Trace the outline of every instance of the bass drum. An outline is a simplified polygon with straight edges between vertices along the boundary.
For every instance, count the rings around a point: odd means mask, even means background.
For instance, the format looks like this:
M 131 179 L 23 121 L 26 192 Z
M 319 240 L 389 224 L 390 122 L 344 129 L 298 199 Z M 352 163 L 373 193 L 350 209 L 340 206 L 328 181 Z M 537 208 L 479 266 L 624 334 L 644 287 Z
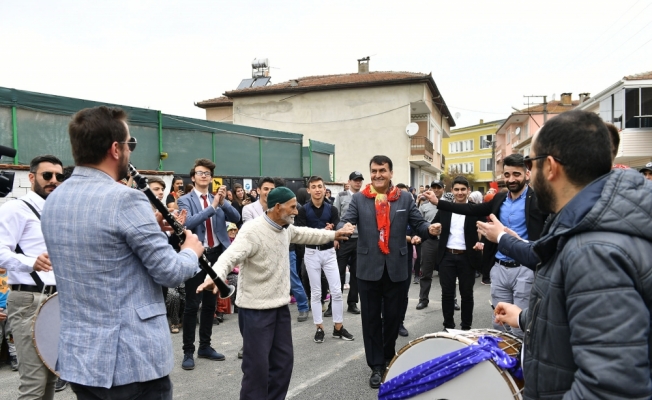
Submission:
M 477 329 L 467 331 L 441 332 L 426 335 L 411 342 L 400 350 L 390 364 L 383 381 L 387 381 L 423 363 L 451 352 L 459 350 L 476 342 L 480 336 L 488 335 L 501 338 L 498 346 L 509 355 L 520 358 L 522 343 L 520 339 L 510 334 L 492 329 Z M 481 400 L 522 399 L 523 381 L 515 379 L 506 371 L 496 365 L 491 361 L 484 361 L 453 379 L 432 390 L 420 394 L 412 398 L 424 400 L 445 399 L 466 399 Z
M 58 294 L 55 293 L 44 301 L 37 310 L 32 326 L 32 338 L 37 354 L 47 368 L 58 377 L 59 375 L 55 370 L 58 357 L 58 345 L 60 333 L 60 324 L 59 303 Z

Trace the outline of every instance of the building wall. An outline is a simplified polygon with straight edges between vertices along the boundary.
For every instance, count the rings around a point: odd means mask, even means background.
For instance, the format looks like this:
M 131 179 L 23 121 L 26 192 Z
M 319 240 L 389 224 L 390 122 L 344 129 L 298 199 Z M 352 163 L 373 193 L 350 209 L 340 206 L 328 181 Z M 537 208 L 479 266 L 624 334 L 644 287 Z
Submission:
M 208 120 L 229 123 L 233 122 L 233 106 L 224 106 L 222 107 L 215 107 L 206 109 L 206 119 Z
M 446 158 L 446 174 L 450 175 L 450 168 L 456 164 L 469 163 L 473 163 L 473 173 L 476 178 L 476 183 L 473 189 L 487 191 L 489 187 L 489 182 L 494 181 L 494 172 L 490 171 L 481 172 L 481 159 L 492 159 L 492 150 L 491 146 L 485 149 L 481 149 L 481 136 L 491 135 L 495 135 L 496 131 L 500 126 L 500 123 L 488 123 L 450 131 L 450 138 L 443 139 L 443 151 Z M 450 144 L 454 142 L 473 140 L 473 150 L 454 153 L 450 153 Z
M 362 172 L 369 183 L 369 160 L 375 155 L 381 154 L 390 157 L 394 164 L 394 182 L 410 182 L 410 140 L 405 133 L 406 126 L 411 120 L 411 111 L 410 104 L 424 100 L 424 84 L 407 85 L 311 92 L 293 96 L 285 94 L 253 96 L 234 99 L 234 123 L 256 127 L 299 133 L 304 135 L 304 146 L 309 139 L 333 143 L 335 147 L 335 175 L 332 179 L 337 182 L 346 182 L 351 172 L 357 170 Z M 442 117 L 436 115 L 437 121 Z

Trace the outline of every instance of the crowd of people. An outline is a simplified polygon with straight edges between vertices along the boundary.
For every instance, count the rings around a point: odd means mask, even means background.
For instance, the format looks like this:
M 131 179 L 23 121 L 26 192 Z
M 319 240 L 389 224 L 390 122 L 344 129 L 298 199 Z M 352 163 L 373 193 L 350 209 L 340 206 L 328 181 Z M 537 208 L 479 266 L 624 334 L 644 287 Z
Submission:
M 393 181 L 393 161 L 381 154 L 369 160 L 369 184 L 361 171 L 352 171 L 342 191 L 333 194 L 319 175 L 308 178 L 306 187 L 295 194 L 281 178 L 262 177 L 248 194 L 240 184 L 210 189 L 216 165 L 208 159 L 197 159 L 190 170 L 191 186 L 175 175 L 167 198 L 165 180 L 151 176 L 148 189 L 185 228 L 183 241 L 152 203 L 131 185 L 127 166 L 138 141 L 130 135 L 126 114 L 118 108 L 100 107 L 78 111 L 68 126 L 76 168 L 66 173 L 60 160 L 50 155 L 35 157 L 30 164 L 31 193 L 0 206 L 0 321 L 3 339 L 8 340 L 11 368 L 19 371 L 19 399 L 50 398 L 69 383 L 78 398 L 172 398 L 170 375 L 174 360 L 170 333 L 183 335 L 181 369 L 194 370 L 196 357 L 218 362 L 227 359 L 212 346 L 213 327 L 225 321 L 225 314 L 236 313 L 243 344 L 237 356 L 242 359 L 241 399 L 285 399 L 290 383 L 294 359 L 289 303 L 297 303 L 297 322 L 314 321 L 316 345 L 326 341 L 326 318 L 332 319 L 332 339 L 363 342 L 371 389 L 381 387 L 384 372 L 396 354 L 396 337 L 410 335 L 405 326 L 410 283 L 419 284 L 417 312 L 428 307 L 434 276 L 439 278 L 444 329 L 473 329 L 475 281 L 490 286 L 495 328 L 523 339 L 524 398 L 649 398 L 652 394 L 650 344 L 652 276 L 648 257 L 652 252 L 652 162 L 637 172 L 613 165 L 619 142 L 618 132 L 591 113 L 573 110 L 548 121 L 534 137 L 529 155 L 512 154 L 502 159 L 504 189 L 479 193 L 463 175 L 451 179 L 449 190 L 440 179 L 415 189 Z M 56 292 L 59 296 L 61 329 L 56 376 L 39 357 L 31 339 L 31 325 L 39 305 Z M 205 256 L 218 278 L 237 288 L 231 298 L 223 298 L 201 260 Z M 361 316 L 362 338 L 347 332 L 344 320 Z

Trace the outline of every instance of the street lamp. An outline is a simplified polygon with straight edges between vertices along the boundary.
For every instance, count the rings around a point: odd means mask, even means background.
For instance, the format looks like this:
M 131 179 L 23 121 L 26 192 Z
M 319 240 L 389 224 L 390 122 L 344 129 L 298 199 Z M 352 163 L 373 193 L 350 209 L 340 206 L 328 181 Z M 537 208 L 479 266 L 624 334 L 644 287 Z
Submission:
M 489 141 L 485 140 L 482 140 L 483 144 L 486 145 L 491 146 L 492 152 L 491 154 L 492 158 L 491 156 L 492 180 L 494 181 L 496 180 L 495 171 L 495 153 L 496 141 L 494 140 Z

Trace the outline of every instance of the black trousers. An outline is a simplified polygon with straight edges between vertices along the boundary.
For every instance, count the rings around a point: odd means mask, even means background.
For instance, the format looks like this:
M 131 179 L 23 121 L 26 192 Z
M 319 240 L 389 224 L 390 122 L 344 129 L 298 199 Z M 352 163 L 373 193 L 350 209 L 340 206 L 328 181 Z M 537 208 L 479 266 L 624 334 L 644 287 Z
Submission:
M 431 288 L 433 273 L 435 268 L 437 253 L 437 248 L 439 245 L 439 240 L 432 239 L 428 239 L 421 244 L 421 254 L 422 252 L 420 272 L 421 270 L 419 301 L 429 303 L 429 295 Z
M 201 271 L 196 275 L 185 282 L 185 302 L 183 324 L 183 353 L 194 353 L 195 349 L 194 341 L 197 322 L 197 314 L 200 303 L 202 304 L 199 325 L 199 348 L 210 347 L 214 315 L 216 311 L 216 306 L 217 296 L 210 291 L 204 291 L 198 294 L 196 292 L 197 287 L 206 280 L 207 272 Z M 208 260 L 212 263 L 216 261 L 223 250 L 221 245 L 219 250 L 207 256 Z
M 360 299 L 362 327 L 365 352 L 367 363 L 370 368 L 385 368 L 385 361 L 391 360 L 395 355 L 395 346 L 400 324 L 401 311 L 406 295 L 406 281 L 392 282 L 385 267 L 381 279 L 377 281 L 368 281 L 358 278 L 358 287 Z
M 356 276 L 357 266 L 357 238 L 352 238 L 346 241 L 342 241 L 338 250 L 337 251 L 337 260 L 341 281 L 341 289 L 344 294 L 344 287 L 346 276 L 346 266 L 349 265 L 350 279 L 349 284 L 350 288 L 347 297 L 347 304 L 358 303 L 358 288 Z
M 412 257 L 409 256 L 413 254 L 413 245 L 408 243 L 408 249 L 407 268 L 408 274 L 407 278 L 405 282 L 405 297 L 401 312 L 400 319 L 400 326 L 404 323 L 409 301 L 409 289 L 412 281 L 411 276 L 412 278 L 413 261 Z M 417 274 L 416 269 L 415 271 L 415 277 Z
M 144 382 L 139 382 L 108 388 L 86 386 L 73 383 L 69 383 L 78 400 L 171 400 L 173 391 L 172 383 L 168 375 L 161 378 Z
M 291 331 L 291 315 L 287 305 L 279 308 L 262 310 L 240 308 L 238 315 L 239 328 L 243 339 L 243 358 L 241 368 L 244 374 L 242 379 L 240 396 L 240 400 L 280 400 L 285 399 L 288 390 L 293 368 L 293 347 Z
M 475 271 L 468 259 L 466 254 L 453 254 L 446 251 L 439 266 L 439 277 L 442 293 L 442 306 L 444 321 L 444 327 L 453 329 L 455 328 L 454 313 L 454 303 L 456 284 L 456 277 L 459 281 L 459 288 L 461 299 L 461 329 L 470 329 L 472 325 L 474 301 L 473 294 L 473 287 L 475 283 Z

